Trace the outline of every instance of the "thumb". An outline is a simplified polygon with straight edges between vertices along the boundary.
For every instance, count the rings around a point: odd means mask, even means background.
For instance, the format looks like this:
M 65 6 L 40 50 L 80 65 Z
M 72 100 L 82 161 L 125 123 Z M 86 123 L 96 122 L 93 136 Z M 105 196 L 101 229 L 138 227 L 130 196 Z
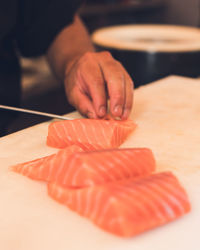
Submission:
M 70 104 L 72 104 L 82 115 L 87 117 L 90 118 L 97 119 L 97 116 L 91 100 L 90 99 L 86 94 L 81 92 L 78 88 L 75 88 L 73 91 L 73 93 L 69 99 Z

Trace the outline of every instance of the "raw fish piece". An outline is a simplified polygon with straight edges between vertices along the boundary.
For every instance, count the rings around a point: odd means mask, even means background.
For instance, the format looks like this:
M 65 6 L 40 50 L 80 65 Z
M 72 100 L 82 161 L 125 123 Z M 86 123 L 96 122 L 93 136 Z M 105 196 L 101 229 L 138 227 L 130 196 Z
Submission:
M 156 166 L 155 161 L 153 154 L 151 150 L 146 148 L 124 148 L 122 149 L 109 149 L 97 151 L 87 152 L 77 152 L 72 154 L 68 159 L 68 163 L 65 164 L 62 172 L 57 179 L 59 183 L 65 186 L 76 187 L 82 187 L 100 184 L 103 184 L 107 182 L 128 178 L 142 176 L 149 174 L 154 171 Z
M 48 183 L 48 193 L 52 198 L 68 207 L 83 216 L 88 218 L 101 228 L 113 234 L 123 237 L 130 237 L 174 220 L 190 211 L 190 203 L 186 193 L 175 176 L 169 172 L 164 172 L 137 179 L 114 182 L 98 186 L 89 187 L 80 189 L 72 189 L 61 186 L 56 183 Z
M 48 128 L 47 145 L 53 147 L 59 148 L 63 148 L 73 144 L 81 145 L 85 147 L 90 150 L 97 149 L 117 148 L 124 142 L 131 132 L 135 129 L 136 125 L 132 120 L 120 121 L 113 120 L 87 119 L 74 119 L 76 120 L 59 121 L 51 123 Z
M 52 155 L 32 161 L 19 164 L 12 167 L 13 171 L 20 173 L 28 177 L 36 180 L 51 181 L 57 181 L 64 185 L 72 187 L 80 187 L 93 185 L 128 178 L 147 175 L 148 174 L 155 170 L 155 161 L 151 150 L 144 148 L 122 149 L 114 149 L 97 151 L 87 152 L 83 152 L 83 150 L 80 146 L 75 145 L 59 150 L 57 154 Z
M 21 163 L 11 167 L 11 169 L 15 172 L 19 173 L 28 177 L 35 180 L 51 181 L 55 181 L 60 173 L 62 173 L 62 169 L 63 169 L 65 164 L 68 163 L 68 159 L 71 154 L 75 152 L 80 152 L 84 150 L 79 146 L 77 145 L 73 145 L 61 150 L 60 150 L 55 154 L 24 163 Z

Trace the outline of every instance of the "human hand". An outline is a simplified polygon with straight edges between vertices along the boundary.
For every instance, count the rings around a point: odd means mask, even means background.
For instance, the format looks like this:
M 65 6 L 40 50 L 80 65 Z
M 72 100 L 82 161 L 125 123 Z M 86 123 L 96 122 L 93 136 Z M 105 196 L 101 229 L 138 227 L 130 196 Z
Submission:
M 90 118 L 101 118 L 105 117 L 108 111 L 107 103 L 108 97 L 110 100 L 110 105 L 109 109 L 112 116 L 121 118 L 123 120 L 128 118 L 133 104 L 133 82 L 128 74 L 121 64 L 113 58 L 109 52 L 87 52 L 81 57 L 77 59 L 67 68 L 65 76 L 65 87 L 68 100 L 81 114 Z

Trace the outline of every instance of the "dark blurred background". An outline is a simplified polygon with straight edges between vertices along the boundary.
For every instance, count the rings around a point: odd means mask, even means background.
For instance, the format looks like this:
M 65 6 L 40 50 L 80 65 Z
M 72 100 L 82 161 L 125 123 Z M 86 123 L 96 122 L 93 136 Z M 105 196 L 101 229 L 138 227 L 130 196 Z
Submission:
M 92 31 L 98 28 L 103 26 L 135 23 L 139 24 L 144 23 L 158 23 L 173 24 L 193 26 L 198 26 L 199 24 L 200 0 L 87 0 L 85 5 L 80 9 L 80 14 L 87 25 L 90 31 Z
M 88 28 L 90 33 L 102 27 L 106 27 L 111 25 L 128 24 L 172 24 L 199 27 L 200 23 L 200 0 L 87 0 L 84 5 L 80 8 L 79 13 Z M 65 95 L 63 86 L 59 83 L 56 80 L 51 73 L 45 61 L 44 57 L 39 58 L 27 59 L 22 58 L 23 72 L 22 91 L 22 98 L 21 107 L 47 112 L 59 114 L 64 114 L 73 111 L 73 108 L 66 103 Z M 38 123 L 46 120 L 45 118 L 36 116 L 22 114 L 10 127 L 9 131 L 10 133 Z

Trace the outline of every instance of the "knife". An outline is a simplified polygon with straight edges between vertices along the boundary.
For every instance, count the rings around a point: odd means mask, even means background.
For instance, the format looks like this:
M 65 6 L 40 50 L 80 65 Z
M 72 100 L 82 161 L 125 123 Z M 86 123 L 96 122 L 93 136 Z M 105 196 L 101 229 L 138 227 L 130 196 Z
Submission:
M 66 117 L 54 114 L 47 113 L 45 112 L 41 112 L 33 110 L 25 109 L 14 107 L 4 105 L 0 105 L 0 109 L 9 110 L 16 111 L 20 112 L 33 114 L 43 116 L 57 119 L 68 120 L 72 120 L 73 118 Z

